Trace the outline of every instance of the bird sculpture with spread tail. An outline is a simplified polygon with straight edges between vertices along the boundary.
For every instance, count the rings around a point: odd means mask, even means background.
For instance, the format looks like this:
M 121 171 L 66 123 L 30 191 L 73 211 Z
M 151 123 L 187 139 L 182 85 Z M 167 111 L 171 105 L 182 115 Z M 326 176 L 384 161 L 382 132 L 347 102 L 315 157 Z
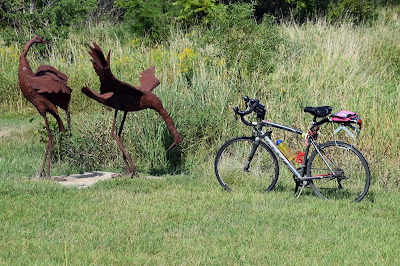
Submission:
M 82 92 L 89 97 L 105 105 L 115 109 L 114 119 L 112 125 L 112 135 L 119 147 L 122 151 L 124 160 L 127 167 L 126 169 L 131 177 L 137 176 L 137 170 L 130 157 L 124 148 L 122 141 L 121 135 L 127 112 L 134 111 L 138 111 L 149 108 L 157 111 L 164 120 L 168 129 L 174 138 L 173 144 L 169 147 L 168 151 L 174 146 L 178 144 L 183 140 L 174 125 L 172 120 L 167 112 L 164 108 L 160 100 L 152 91 L 160 84 L 159 80 L 155 77 L 154 66 L 142 72 L 140 79 L 140 86 L 134 87 L 117 79 L 112 73 L 110 67 L 110 50 L 106 59 L 100 47 L 94 42 L 89 52 L 93 66 L 100 80 L 100 93 L 86 86 L 82 88 Z M 117 135 L 115 125 L 117 116 L 119 110 L 124 112 L 120 127 Z
M 63 123 L 57 111 L 57 106 L 66 111 L 68 126 L 70 130 L 70 114 L 68 109 L 72 91 L 67 85 L 68 77 L 64 74 L 53 67 L 48 65 L 40 65 L 34 74 L 26 57 L 29 49 L 33 44 L 38 43 L 48 44 L 48 42 L 43 40 L 40 36 L 36 36 L 27 42 L 20 57 L 18 73 L 19 77 L 19 84 L 22 92 L 26 99 L 33 104 L 44 119 L 48 136 L 48 141 L 42 166 L 38 175 L 39 177 L 43 176 L 45 164 L 47 159 L 47 171 L 45 177 L 50 178 L 51 147 L 52 143 L 52 135 L 46 115 L 47 111 L 56 118 L 60 132 L 64 131 Z

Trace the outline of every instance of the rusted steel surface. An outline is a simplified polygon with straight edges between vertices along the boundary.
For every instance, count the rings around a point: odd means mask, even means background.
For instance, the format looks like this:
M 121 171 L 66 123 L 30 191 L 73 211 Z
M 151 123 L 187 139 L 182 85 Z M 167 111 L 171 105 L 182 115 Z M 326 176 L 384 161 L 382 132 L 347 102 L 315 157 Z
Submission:
M 46 112 L 48 112 L 54 116 L 57 120 L 60 132 L 64 130 L 64 126 L 57 110 L 57 106 L 65 110 L 67 114 L 68 125 L 70 128 L 70 117 L 68 108 L 71 97 L 71 90 L 67 85 L 68 77 L 64 74 L 53 67 L 48 65 L 42 65 L 38 67 L 35 73 L 32 70 L 26 57 L 29 49 L 33 44 L 38 43 L 48 44 L 48 42 L 43 40 L 40 36 L 35 36 L 26 44 L 20 57 L 18 73 L 19 79 L 19 84 L 22 92 L 26 99 L 33 104 L 44 119 L 49 138 L 48 141 L 42 166 L 38 176 L 43 176 L 45 164 L 47 158 L 47 171 L 44 176 L 50 177 L 51 148 L 52 142 L 52 136 L 46 116 Z
M 132 176 L 137 174 L 135 165 L 123 146 L 121 135 L 127 112 L 138 111 L 149 108 L 157 111 L 164 120 L 168 129 L 174 138 L 174 141 L 167 151 L 176 145 L 182 142 L 182 138 L 176 129 L 168 113 L 164 108 L 160 100 L 152 91 L 160 84 L 159 80 L 155 77 L 154 66 L 142 72 L 140 79 L 140 86 L 136 87 L 117 79 L 112 73 L 110 67 L 110 50 L 106 59 L 100 47 L 94 41 L 92 46 L 89 52 L 93 66 L 100 80 L 100 93 L 86 86 L 82 88 L 82 92 L 89 97 L 105 105 L 115 109 L 114 119 L 112 125 L 112 135 L 122 151 L 127 170 Z M 118 111 L 124 112 L 122 121 L 117 134 L 115 126 Z

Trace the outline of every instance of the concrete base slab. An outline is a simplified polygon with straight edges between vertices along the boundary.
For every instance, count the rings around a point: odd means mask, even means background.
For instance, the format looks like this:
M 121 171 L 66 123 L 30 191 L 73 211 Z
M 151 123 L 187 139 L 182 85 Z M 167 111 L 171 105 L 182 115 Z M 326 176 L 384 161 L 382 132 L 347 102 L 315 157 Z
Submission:
M 90 172 L 86 172 L 82 174 L 74 174 L 66 176 L 55 176 L 54 178 L 55 182 L 68 187 L 72 187 L 83 188 L 88 187 L 98 182 L 99 181 L 104 180 L 111 179 L 115 177 L 118 177 L 118 174 L 110 172 L 94 171 Z M 139 178 L 158 179 L 162 178 L 159 176 L 145 176 L 139 175 Z
M 86 172 L 82 174 L 74 174 L 66 176 L 58 176 L 53 178 L 60 179 L 64 179 L 64 181 L 59 181 L 61 180 L 55 181 L 60 184 L 68 187 L 72 187 L 83 188 L 88 187 L 98 182 L 99 181 L 108 179 L 112 179 L 114 174 L 116 173 L 109 172 L 94 171 L 90 172 Z

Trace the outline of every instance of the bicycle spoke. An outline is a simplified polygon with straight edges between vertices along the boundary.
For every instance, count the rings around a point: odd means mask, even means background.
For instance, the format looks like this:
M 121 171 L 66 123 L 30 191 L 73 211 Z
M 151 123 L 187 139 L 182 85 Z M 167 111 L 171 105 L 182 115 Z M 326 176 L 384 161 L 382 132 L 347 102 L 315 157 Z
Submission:
M 272 189 L 275 184 L 278 177 L 278 164 L 275 156 L 265 144 L 260 144 L 250 162 L 250 159 L 254 141 L 250 138 L 242 137 L 231 140 L 224 144 L 218 152 L 215 161 L 215 170 L 218 180 L 223 187 L 228 190 L 251 190 L 268 191 Z

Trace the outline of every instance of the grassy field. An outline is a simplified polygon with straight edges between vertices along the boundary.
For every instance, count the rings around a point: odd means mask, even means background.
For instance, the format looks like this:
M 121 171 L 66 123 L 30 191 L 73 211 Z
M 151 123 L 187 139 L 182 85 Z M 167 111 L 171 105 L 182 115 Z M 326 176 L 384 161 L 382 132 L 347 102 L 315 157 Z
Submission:
M 50 181 L 31 178 L 38 172 L 44 153 L 46 136 L 42 119 L 20 93 L 17 78 L 18 57 L 22 48 L 20 44 L 8 44 L 0 37 L 0 214 L 0 264 L 265 264 L 399 264 L 398 249 L 400 236 L 399 187 L 400 124 L 399 120 L 400 28 L 393 10 L 385 13 L 370 26 L 349 24 L 327 25 L 324 20 L 299 25 L 288 23 L 277 27 L 281 40 L 271 62 L 274 68 L 271 72 L 254 71 L 244 72 L 229 64 L 214 43 L 204 43 L 202 28 L 191 31 L 171 30 L 171 40 L 155 44 L 130 35 L 117 25 L 101 24 L 81 31 L 72 31 L 68 40 L 56 42 L 46 48 L 31 49 L 29 57 L 33 70 L 41 64 L 50 64 L 69 75 L 69 85 L 73 90 L 71 105 L 72 117 L 72 138 L 69 144 L 56 135 L 51 175 L 59 175 L 96 170 L 119 172 L 123 166 L 122 157 L 110 134 L 113 112 L 79 93 L 84 84 L 98 90 L 99 81 L 91 66 L 87 52 L 90 41 L 95 41 L 106 51 L 112 48 L 111 61 L 112 70 L 119 79 L 138 84 L 138 73 L 152 65 L 156 65 L 156 75 L 162 83 L 155 90 L 173 119 L 185 142 L 169 153 L 164 152 L 172 141 L 163 121 L 154 111 L 148 110 L 129 115 L 124 131 L 124 142 L 142 174 L 160 175 L 160 179 L 139 179 L 119 178 L 102 182 L 83 190 L 62 187 Z M 267 119 L 305 130 L 311 118 L 301 111 L 305 106 L 332 105 L 337 112 L 341 109 L 357 111 L 365 122 L 357 146 L 367 159 L 371 169 L 372 185 L 365 199 L 358 204 L 341 201 L 323 201 L 308 191 L 298 199 L 293 197 L 292 175 L 282 169 L 277 189 L 269 194 L 222 191 L 214 175 L 212 164 L 217 149 L 229 138 L 250 133 L 241 123 L 235 124 L 231 107 L 241 104 L 240 96 L 259 97 L 267 110 Z M 302 143 L 274 131 L 273 138 L 283 138 L 293 150 L 302 149 Z M 321 129 L 321 139 L 331 139 L 331 128 Z M 55 120 L 50 125 L 55 129 Z
M 2 136 L 0 140 L 0 236 L 0 264 L 98 264 L 318 264 L 384 264 L 395 265 L 399 263 L 398 250 L 400 243 L 400 213 L 398 209 L 400 196 L 398 192 L 383 190 L 373 185 L 365 200 L 358 204 L 345 201 L 323 201 L 307 191 L 298 199 L 293 196 L 293 187 L 290 176 L 282 172 L 277 190 L 268 194 L 239 192 L 227 193 L 220 188 L 209 164 L 200 164 L 196 172 L 176 174 L 163 174 L 160 179 L 131 178 L 119 178 L 101 182 L 87 189 L 66 188 L 47 180 L 27 179 L 38 170 L 43 152 L 43 145 L 38 143 L 30 133 L 32 126 L 26 117 L 3 117 L 0 122 Z M 65 173 L 62 165 L 54 163 L 53 175 Z M 5 134 L 7 127 L 9 134 Z

